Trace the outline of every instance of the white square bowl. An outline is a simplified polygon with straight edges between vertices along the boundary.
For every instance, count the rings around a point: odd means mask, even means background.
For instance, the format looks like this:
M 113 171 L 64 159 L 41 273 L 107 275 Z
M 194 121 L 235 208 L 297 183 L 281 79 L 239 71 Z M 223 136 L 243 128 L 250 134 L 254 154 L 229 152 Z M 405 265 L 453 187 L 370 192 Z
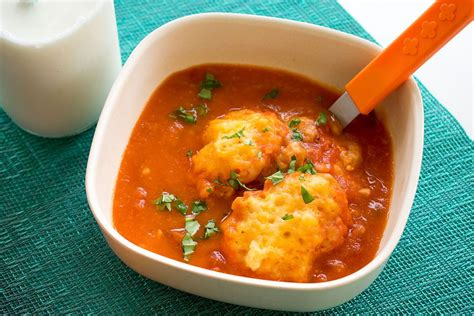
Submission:
M 122 158 L 133 129 L 151 94 L 162 81 L 172 73 L 198 64 L 213 63 L 247 64 L 277 68 L 292 71 L 340 89 L 380 51 L 379 47 L 358 37 L 315 25 L 273 18 L 234 14 L 211 13 L 189 16 L 170 22 L 151 33 L 138 45 L 131 55 L 110 92 L 95 132 L 87 168 L 86 187 L 89 204 L 95 218 L 109 245 L 121 260 L 135 271 L 153 280 L 190 293 L 225 302 L 261 308 L 294 311 L 312 311 L 330 308 L 350 300 L 369 286 L 380 273 L 402 235 L 415 195 L 421 164 L 423 141 L 423 112 L 421 96 L 413 78 L 406 82 L 377 108 L 377 115 L 383 120 L 391 135 L 393 142 L 395 169 L 392 200 L 387 225 L 376 257 L 367 265 L 351 275 L 330 282 L 305 284 L 262 280 L 220 273 L 179 262 L 143 249 L 127 240 L 116 231 L 112 218 L 113 196 L 117 177 Z

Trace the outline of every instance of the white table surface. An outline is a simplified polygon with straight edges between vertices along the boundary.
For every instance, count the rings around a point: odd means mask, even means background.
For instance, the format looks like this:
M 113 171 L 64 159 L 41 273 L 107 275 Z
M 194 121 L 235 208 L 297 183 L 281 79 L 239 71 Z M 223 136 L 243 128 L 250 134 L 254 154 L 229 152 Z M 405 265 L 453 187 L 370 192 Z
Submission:
M 449 110 L 460 123 L 470 138 L 474 139 L 473 109 L 474 93 L 473 69 L 474 35 L 474 23 L 471 23 L 418 70 L 415 75 L 445 107 Z M 387 46 L 426 9 L 432 4 L 434 0 L 339 0 L 340 4 L 383 46 Z

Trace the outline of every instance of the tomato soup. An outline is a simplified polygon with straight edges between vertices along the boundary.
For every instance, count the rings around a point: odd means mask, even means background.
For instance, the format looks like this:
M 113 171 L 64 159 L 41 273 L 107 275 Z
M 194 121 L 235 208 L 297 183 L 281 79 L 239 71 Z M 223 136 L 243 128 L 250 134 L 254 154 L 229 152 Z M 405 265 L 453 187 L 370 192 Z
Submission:
M 152 252 L 197 266 L 225 273 L 258 278 L 286 281 L 309 282 L 322 282 L 343 277 L 360 269 L 374 258 L 385 228 L 390 203 L 393 172 L 393 161 L 390 136 L 380 120 L 373 114 L 357 117 L 344 131 L 326 109 L 339 97 L 338 93 L 304 77 L 283 71 L 252 66 L 210 64 L 197 66 L 173 74 L 158 86 L 150 98 L 134 129 L 123 157 L 114 193 L 113 216 L 114 225 L 120 234 L 133 243 Z M 324 175 L 343 197 L 339 199 L 350 218 L 338 220 L 342 240 L 333 243 L 334 247 L 310 257 L 311 263 L 307 277 L 300 279 L 277 277 L 259 271 L 260 267 L 270 261 L 263 257 L 258 267 L 249 263 L 249 257 L 237 260 L 227 246 L 225 224 L 233 214 L 234 201 L 244 195 L 243 201 L 272 186 L 282 186 L 278 182 L 289 177 L 291 172 L 301 172 L 300 178 Z M 281 167 L 283 142 L 269 156 L 257 150 L 255 156 L 268 162 L 257 176 L 244 184 L 244 170 L 231 171 L 228 177 L 209 178 L 201 188 L 198 183 L 203 176 L 196 173 L 196 165 L 209 141 L 203 136 L 214 122 L 228 118 L 230 113 L 244 110 L 269 115 L 282 122 L 291 146 L 307 137 L 301 124 L 308 121 L 315 133 L 304 145 L 305 159 L 296 165 L 290 166 L 297 155 L 289 155 L 285 167 Z M 240 137 L 250 135 L 249 126 L 218 137 L 225 140 L 243 139 L 253 150 L 258 145 L 258 135 L 253 142 Z M 304 206 L 308 208 L 319 195 L 302 188 Z M 222 168 L 226 162 L 214 162 L 212 153 L 208 158 L 201 157 L 201 164 Z M 294 215 L 291 207 L 287 207 L 281 223 L 290 226 Z M 215 194 L 221 185 L 227 190 L 221 194 Z

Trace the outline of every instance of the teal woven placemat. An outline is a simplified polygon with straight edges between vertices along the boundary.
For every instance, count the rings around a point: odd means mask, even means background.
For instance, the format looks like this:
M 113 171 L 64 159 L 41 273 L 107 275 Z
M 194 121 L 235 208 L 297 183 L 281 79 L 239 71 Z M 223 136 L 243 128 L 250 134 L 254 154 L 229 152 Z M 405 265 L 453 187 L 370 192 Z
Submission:
M 260 314 L 264 311 L 216 302 L 184 293 L 143 278 L 122 264 L 107 246 L 88 208 L 84 186 L 84 175 L 93 129 L 73 138 L 51 140 L 34 137 L 18 129 L 4 113 L 0 112 L 0 248 L 1 260 L 0 293 L 1 313 L 43 312 L 62 313 L 67 312 L 137 314 L 158 313 L 209 314 L 213 313 Z M 474 206 L 473 143 L 449 113 L 421 86 L 425 109 L 425 140 L 422 172 L 414 206 L 402 239 L 382 274 L 370 288 L 353 300 L 331 311 L 340 313 L 359 313 L 456 312 L 473 313 L 473 212 Z M 182 16 L 202 12 L 233 12 L 275 16 L 327 26 L 370 39 L 369 35 L 334 1 L 246 1 L 218 3 L 218 1 L 129 1 L 116 1 L 116 12 L 119 29 L 123 60 L 127 59 L 132 50 L 145 35 L 164 23 Z

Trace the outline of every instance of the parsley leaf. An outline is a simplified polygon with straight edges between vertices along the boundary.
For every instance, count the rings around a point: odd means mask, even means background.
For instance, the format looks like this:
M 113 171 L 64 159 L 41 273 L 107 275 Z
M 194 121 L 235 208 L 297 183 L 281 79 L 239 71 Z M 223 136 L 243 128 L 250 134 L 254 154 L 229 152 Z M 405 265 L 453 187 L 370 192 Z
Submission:
M 171 212 L 172 204 L 174 202 L 177 200 L 175 196 L 174 195 L 167 192 L 163 192 L 161 196 L 153 202 L 156 205 L 161 209 L 163 210 L 166 209 L 170 212 Z
M 231 178 L 229 179 L 228 180 L 229 185 L 235 190 L 238 190 L 239 186 L 239 182 L 237 181 L 238 177 L 238 175 L 234 172 L 232 170 L 231 174 Z
M 298 118 L 294 119 L 293 119 L 290 121 L 288 126 L 291 128 L 297 127 L 301 122 L 302 121 Z
M 175 204 L 176 209 L 183 215 L 185 215 L 187 212 L 188 206 L 182 201 L 178 199 L 176 199 Z
M 215 79 L 214 75 L 210 74 L 211 73 L 206 73 L 203 81 L 201 81 L 200 86 L 200 91 L 198 94 L 199 97 L 203 99 L 210 100 L 212 99 L 212 91 L 214 88 L 218 88 L 222 87 L 222 85 L 219 81 Z
M 279 92 L 279 90 L 275 88 L 274 88 L 271 90 L 263 96 L 262 100 L 270 99 L 274 99 L 278 96 Z
M 238 190 L 239 187 L 241 187 L 248 191 L 252 191 L 256 190 L 248 187 L 239 180 L 239 174 L 233 171 L 231 171 L 230 175 L 230 179 L 227 181 L 231 187 L 235 190 Z
M 262 133 L 265 133 L 271 130 L 270 129 L 269 127 L 265 127 L 262 131 L 264 132 Z
M 171 117 L 180 119 L 181 120 L 187 123 L 191 124 L 195 124 L 197 121 L 197 119 L 196 114 L 194 109 L 190 110 L 185 110 L 181 105 L 179 108 L 169 115 L 171 116 Z
M 289 220 L 293 219 L 295 217 L 291 214 L 285 214 L 285 215 L 281 217 L 281 219 L 286 221 Z
M 311 161 L 307 160 L 305 164 L 306 165 L 304 165 L 297 169 L 297 171 L 299 171 L 303 173 L 314 174 L 316 174 L 313 163 Z
M 209 220 L 205 227 L 204 239 L 207 239 L 213 235 L 220 231 L 216 224 L 214 220 L 210 219 L 212 220 Z
M 189 261 L 189 258 L 192 253 L 194 253 L 195 248 L 197 244 L 197 242 L 193 240 L 191 236 L 188 234 L 187 234 L 183 237 L 182 242 L 182 246 L 183 258 L 185 261 Z
M 319 125 L 323 125 L 327 123 L 327 115 L 323 112 L 321 112 L 318 117 L 316 121 L 316 125 L 321 126 Z
M 203 99 L 210 100 L 212 99 L 212 91 L 210 89 L 202 88 L 198 94 L 199 97 Z
M 314 198 L 302 185 L 301 187 L 301 194 L 303 199 L 305 203 L 306 205 L 314 200 Z
M 209 193 L 212 193 L 213 191 L 213 189 L 209 187 L 210 188 L 208 188 L 205 190 Z
M 185 226 L 186 234 L 192 237 L 193 236 L 196 234 L 200 227 L 200 225 L 198 221 L 197 220 L 196 221 L 194 216 L 187 216 L 185 219 Z
M 208 114 L 209 113 L 209 109 L 206 103 L 202 103 L 195 107 L 195 109 L 198 115 L 200 116 L 204 116 Z
M 172 194 L 171 194 L 167 192 L 163 192 L 160 197 L 153 202 L 156 205 L 162 210 L 167 209 L 170 213 L 173 207 L 175 207 L 181 214 L 185 215 L 187 211 L 188 207 L 185 203 Z
M 218 88 L 222 87 L 222 84 L 217 80 L 216 80 L 214 75 L 210 73 L 206 73 L 205 76 L 204 80 L 201 83 L 201 88 L 209 89 Z
M 292 135 L 292 139 L 298 141 L 303 141 L 303 137 L 301 133 L 298 129 L 294 128 L 292 130 L 293 134 Z
M 207 210 L 207 205 L 205 201 L 195 200 L 197 201 L 193 201 L 193 202 L 191 205 L 192 209 L 192 213 L 198 215 L 196 214 L 200 214 L 203 211 Z
M 187 158 L 188 157 L 192 157 L 193 153 L 192 150 L 188 150 L 186 153 Z
M 187 123 L 191 124 L 195 124 L 197 121 L 198 116 L 202 116 L 206 115 L 209 111 L 209 110 L 208 106 L 204 103 L 203 103 L 189 110 L 183 109 L 185 108 L 181 106 L 176 110 L 170 114 L 170 117 L 179 119 Z
M 244 135 L 244 131 L 245 127 L 243 128 L 237 132 L 231 135 L 226 135 L 222 137 L 222 139 L 226 139 L 239 138 L 246 136 Z
M 284 176 L 282 172 L 280 170 L 265 178 L 266 179 L 268 179 L 272 181 L 273 185 L 275 185 L 283 181 L 284 180 Z
M 291 160 L 289 164 L 289 167 L 287 173 L 290 174 L 295 172 L 296 166 L 296 156 L 293 155 L 291 158 Z

